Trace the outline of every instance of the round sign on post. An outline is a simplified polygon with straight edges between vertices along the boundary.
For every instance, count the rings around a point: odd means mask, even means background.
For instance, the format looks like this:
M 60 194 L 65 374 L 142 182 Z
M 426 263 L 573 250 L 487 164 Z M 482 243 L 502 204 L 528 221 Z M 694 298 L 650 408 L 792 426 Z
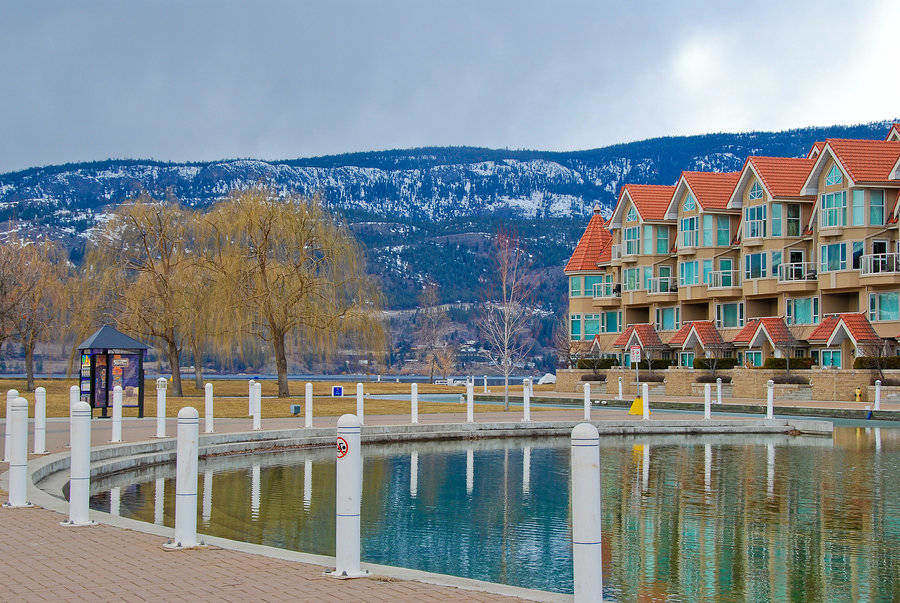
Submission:
M 349 445 L 347 441 L 342 437 L 337 437 L 337 458 L 344 458 L 349 451 Z

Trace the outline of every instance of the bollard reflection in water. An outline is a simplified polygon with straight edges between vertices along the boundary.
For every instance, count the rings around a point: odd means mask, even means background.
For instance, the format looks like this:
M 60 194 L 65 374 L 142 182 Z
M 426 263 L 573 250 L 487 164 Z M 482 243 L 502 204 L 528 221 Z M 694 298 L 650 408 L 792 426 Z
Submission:
M 110 514 L 114 516 L 120 516 L 120 509 L 121 491 L 120 487 L 113 487 L 110 491 L 109 502 L 110 510 Z
M 251 516 L 254 520 L 259 518 L 260 504 L 260 465 L 256 463 L 252 465 L 251 476 Z
M 155 481 L 154 508 L 154 524 L 163 525 L 164 520 L 165 500 L 165 478 L 157 478 Z
M 466 452 L 466 491 L 468 495 L 471 495 L 473 490 L 474 476 L 474 450 L 470 447 Z
M 523 450 L 523 460 L 522 483 L 522 488 L 523 494 L 528 494 L 530 490 L 531 457 L 531 446 L 525 446 Z
M 213 475 L 212 471 L 206 470 L 204 473 L 203 492 L 202 505 L 202 520 L 205 525 L 209 524 L 211 519 L 212 503 L 212 489 Z
M 417 496 L 418 486 L 418 454 L 417 450 L 410 453 L 410 487 L 409 485 L 410 496 L 414 498 Z
M 306 510 L 310 509 L 312 493 L 312 462 L 309 458 L 304 461 L 304 482 L 303 505 Z

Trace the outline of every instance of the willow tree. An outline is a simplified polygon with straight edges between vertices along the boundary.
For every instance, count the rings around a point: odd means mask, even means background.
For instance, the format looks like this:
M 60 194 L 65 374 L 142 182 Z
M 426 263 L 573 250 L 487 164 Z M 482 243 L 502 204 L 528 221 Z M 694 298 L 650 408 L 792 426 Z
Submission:
M 254 335 L 270 345 L 274 355 L 279 397 L 289 397 L 286 343 L 303 342 L 321 357 L 336 349 L 345 333 L 365 338 L 375 345 L 383 345 L 383 331 L 380 318 L 380 294 L 377 286 L 365 272 L 365 260 L 361 249 L 348 229 L 323 210 L 319 200 L 294 196 L 282 197 L 265 186 L 236 192 L 209 212 L 205 219 L 209 262 L 218 282 L 217 298 L 230 308 L 229 322 L 235 325 L 237 338 Z

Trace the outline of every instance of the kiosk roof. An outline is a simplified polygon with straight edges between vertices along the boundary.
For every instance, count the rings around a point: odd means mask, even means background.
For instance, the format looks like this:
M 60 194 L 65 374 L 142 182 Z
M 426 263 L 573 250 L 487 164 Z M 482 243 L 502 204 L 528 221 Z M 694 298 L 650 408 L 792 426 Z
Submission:
M 104 325 L 79 345 L 76 349 L 80 350 L 89 349 L 123 349 L 146 350 L 150 349 L 147 345 L 126 335 L 109 325 Z

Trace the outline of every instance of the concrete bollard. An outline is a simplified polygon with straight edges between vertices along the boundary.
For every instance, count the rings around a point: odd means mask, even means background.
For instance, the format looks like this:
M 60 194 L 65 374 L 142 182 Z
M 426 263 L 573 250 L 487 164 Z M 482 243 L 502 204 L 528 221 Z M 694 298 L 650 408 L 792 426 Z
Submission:
M 623 399 L 623 380 L 621 376 L 619 376 L 618 379 L 618 399 Z
M 418 451 L 413 451 L 410 455 L 410 498 L 417 498 L 418 474 Z
M 165 548 L 180 549 L 193 548 L 200 545 L 197 534 L 198 487 L 199 413 L 194 407 L 184 407 L 179 411 L 177 421 L 176 484 L 175 533 L 174 539 L 165 544 Z
M 472 383 L 467 382 L 466 386 L 467 398 L 467 423 L 474 423 L 474 388 Z
M 313 383 L 307 382 L 305 386 L 305 390 L 304 411 L 305 415 L 304 422 L 304 426 L 308 428 L 313 426 Z
M 34 454 L 46 454 L 46 389 L 38 386 L 35 390 L 34 430 L 34 443 L 33 448 Z
M 416 383 L 411 383 L 411 423 L 416 425 L 419 421 L 418 410 L 418 389 Z
M 113 406 L 111 422 L 111 443 L 118 443 L 122 441 L 122 404 L 123 392 L 121 386 L 116 385 L 113 389 Z
M 69 406 L 70 410 L 69 433 L 69 442 L 66 446 L 71 446 L 72 436 L 72 431 L 71 412 L 74 407 L 80 400 L 80 388 L 76 385 L 72 385 L 69 390 Z
M 528 494 L 530 491 L 530 477 L 531 455 L 531 446 L 525 446 L 523 450 L 522 486 L 523 494 Z
M 10 458 L 11 440 L 10 422 L 5 420 L 4 445 L 4 452 L 3 461 L 8 462 Z M 13 389 L 7 391 L 6 408 L 6 416 L 7 418 L 11 416 L 13 401 L 19 397 L 19 392 Z
M 166 394 L 167 380 L 161 377 L 156 380 L 157 392 L 157 409 L 156 432 L 156 438 L 162 438 L 166 437 Z
M 875 394 L 874 405 L 873 410 L 877 411 L 880 410 L 881 398 L 881 388 L 882 384 L 881 380 L 875 380 Z
M 704 386 L 704 420 L 711 420 L 711 385 L 707 383 Z
M 716 379 L 717 399 L 717 405 L 721 405 L 722 403 L 722 380 L 720 377 Z
M 704 449 L 704 483 L 705 491 L 709 491 L 711 487 L 711 467 L 712 459 L 711 444 L 705 444 Z
M 214 389 L 213 384 L 209 382 L 205 384 L 204 391 L 204 432 L 208 434 L 214 432 Z
M 766 419 L 770 421 L 773 417 L 773 409 L 774 387 L 774 382 L 768 379 L 767 384 L 766 413 Z
M 583 386 L 584 398 L 583 402 L 584 406 L 584 421 L 590 421 L 591 417 L 590 383 L 585 383 Z
M 74 526 L 93 525 L 89 513 L 90 479 L 91 420 L 92 414 L 90 405 L 86 402 L 79 402 L 70 409 L 71 454 L 70 459 L 69 503 L 69 517 L 67 521 L 61 522 L 61 525 Z
M 487 378 L 486 374 L 484 377 L 483 375 L 483 393 L 488 393 Z
M 369 573 L 360 567 L 360 518 L 362 481 L 361 422 L 355 415 L 345 414 L 339 418 L 337 426 L 336 495 L 336 527 L 335 531 L 336 543 L 336 568 L 330 575 L 343 578 L 363 577 Z M 361 393 L 361 386 L 357 391 Z
M 599 435 L 597 428 L 589 423 L 581 423 L 574 427 L 571 434 L 571 449 L 570 454 L 572 499 L 572 527 L 574 586 L 574 601 L 579 602 L 598 601 L 602 600 L 602 574 L 601 523 L 601 475 L 600 468 Z
M 312 462 L 309 458 L 304 461 L 304 490 L 303 499 L 304 509 L 309 510 L 311 505 L 312 474 Z
M 31 506 L 27 499 L 27 466 L 28 444 L 28 403 L 26 399 L 20 396 L 15 398 L 10 406 L 10 413 L 6 415 L 7 431 L 7 439 L 10 443 L 9 457 L 8 488 L 8 502 L 3 506 L 10 507 L 24 507 Z
M 253 405 L 253 409 L 252 430 L 261 430 L 261 382 L 254 382 Z
M 474 483 L 474 451 L 472 448 L 468 448 L 466 454 L 466 490 L 468 495 L 472 494 Z
M 358 421 L 360 425 L 364 425 L 364 388 L 362 383 L 357 383 L 356 390 L 356 400 L 357 412 L 356 416 Z
M 255 385 L 256 381 L 252 378 L 248 383 L 248 416 L 253 416 L 253 402 L 255 390 Z
M 527 378 L 523 384 L 523 422 L 531 422 L 530 409 L 530 405 L 531 393 L 529 385 Z
M 642 383 L 642 404 L 643 420 L 649 420 L 650 413 L 649 402 L 649 385 L 646 383 Z

